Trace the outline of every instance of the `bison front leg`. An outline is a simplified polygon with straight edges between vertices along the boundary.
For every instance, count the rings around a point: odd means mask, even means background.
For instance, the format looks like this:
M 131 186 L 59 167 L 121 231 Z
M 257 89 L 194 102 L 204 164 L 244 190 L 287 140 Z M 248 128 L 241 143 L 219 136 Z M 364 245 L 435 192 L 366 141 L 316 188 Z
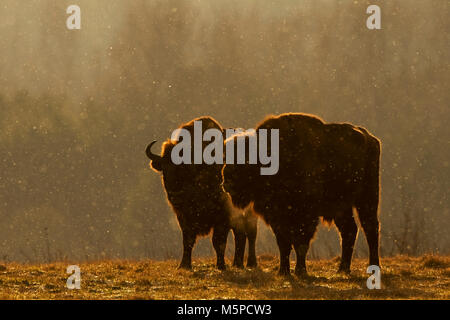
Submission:
M 247 267 L 257 267 L 256 250 L 257 224 L 257 218 L 255 214 L 253 214 L 252 210 L 248 209 L 245 213 L 244 218 L 245 216 L 245 230 L 247 238 L 248 238 L 249 246 L 247 262 Z
M 289 258 L 292 247 L 291 243 L 288 237 L 280 231 L 276 231 L 275 234 L 280 254 L 280 258 L 279 275 L 290 275 L 290 263 Z
M 221 270 L 225 270 L 226 266 L 224 257 L 225 253 L 227 236 L 228 236 L 229 228 L 224 226 L 220 226 L 214 228 L 212 240 L 214 249 L 215 249 L 217 258 L 217 268 Z
M 196 239 L 196 235 L 189 231 L 183 230 L 183 255 L 182 260 L 179 266 L 179 268 L 186 269 L 191 269 L 192 265 L 191 264 L 192 257 L 191 259 L 193 247 L 195 243 Z
M 352 208 L 349 209 L 341 215 L 337 216 L 334 220 L 335 224 L 339 231 L 341 236 L 341 250 L 342 250 L 340 266 L 339 267 L 339 272 L 350 273 L 351 261 L 358 229 L 352 213 Z

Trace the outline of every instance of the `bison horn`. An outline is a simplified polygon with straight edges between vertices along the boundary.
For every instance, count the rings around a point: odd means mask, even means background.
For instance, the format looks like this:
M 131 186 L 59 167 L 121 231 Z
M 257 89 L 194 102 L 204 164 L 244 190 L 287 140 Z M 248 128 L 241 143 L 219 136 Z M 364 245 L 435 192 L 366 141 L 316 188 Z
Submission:
M 153 154 L 151 151 L 152 146 L 157 142 L 155 141 L 154 141 L 148 145 L 145 152 L 146 152 L 147 157 L 152 160 L 160 160 L 161 158 L 161 156 L 159 155 Z

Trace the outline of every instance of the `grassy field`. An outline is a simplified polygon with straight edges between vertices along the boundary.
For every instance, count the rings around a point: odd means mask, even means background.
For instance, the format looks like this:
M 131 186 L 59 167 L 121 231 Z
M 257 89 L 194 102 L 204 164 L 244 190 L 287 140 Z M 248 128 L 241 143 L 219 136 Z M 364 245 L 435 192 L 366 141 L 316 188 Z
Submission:
M 177 270 L 177 261 L 103 261 L 78 264 L 81 269 L 81 290 L 70 290 L 66 288 L 66 269 L 69 263 L 58 263 L 37 265 L 7 264 L 0 264 L 0 299 L 450 299 L 450 256 L 396 257 L 382 259 L 382 290 L 367 290 L 366 281 L 369 275 L 365 273 L 367 259 L 354 259 L 351 276 L 335 274 L 338 266 L 338 259 L 314 261 L 309 261 L 307 265 L 309 274 L 308 278 L 282 277 L 277 275 L 278 258 L 264 255 L 258 258 L 259 265 L 257 269 L 241 270 L 229 267 L 227 271 L 222 272 L 214 269 L 214 259 L 194 259 L 192 271 Z

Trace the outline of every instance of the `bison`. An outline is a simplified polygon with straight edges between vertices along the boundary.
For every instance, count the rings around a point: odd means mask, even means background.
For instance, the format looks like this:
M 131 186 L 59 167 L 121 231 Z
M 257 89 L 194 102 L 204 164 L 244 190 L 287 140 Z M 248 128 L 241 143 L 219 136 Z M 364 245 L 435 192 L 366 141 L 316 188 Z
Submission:
M 252 204 L 253 209 L 271 228 L 275 234 L 280 254 L 279 273 L 285 275 L 290 273 L 289 255 L 293 246 L 297 259 L 295 270 L 296 275 L 306 275 L 306 255 L 320 219 L 330 223 L 334 222 L 340 232 L 342 251 L 339 271 L 349 273 L 355 240 L 357 235 L 357 226 L 352 211 L 356 209 L 362 227 L 365 233 L 370 253 L 369 261 L 371 265 L 379 265 L 379 223 L 378 219 L 379 183 L 380 141 L 363 128 L 347 124 L 326 123 L 316 116 L 298 113 L 288 113 L 277 116 L 270 116 L 257 126 L 255 134 L 261 129 L 279 129 L 279 171 L 273 175 L 260 175 L 260 164 L 225 164 L 223 170 L 224 190 L 231 195 L 233 205 L 239 208 L 245 208 Z M 226 144 L 235 142 L 238 135 L 226 139 Z M 247 144 L 250 139 L 247 134 Z
M 183 256 L 179 268 L 191 269 L 191 254 L 197 237 L 208 235 L 213 229 L 212 241 L 217 257 L 217 266 L 220 270 L 225 268 L 224 256 L 229 229 L 233 230 L 235 241 L 235 252 L 233 266 L 243 267 L 244 254 L 247 238 L 249 242 L 249 251 L 247 263 L 248 267 L 256 266 L 255 244 L 256 234 L 256 217 L 248 210 L 244 212 L 235 210 L 231 203 L 229 195 L 222 189 L 222 170 L 223 164 L 191 164 L 183 163 L 174 165 L 171 155 L 172 150 L 179 141 L 168 139 L 162 146 L 161 155 L 154 154 L 151 150 L 156 141 L 149 144 L 146 149 L 146 154 L 150 160 L 150 166 L 156 171 L 162 173 L 162 180 L 167 196 L 168 201 L 176 214 L 183 238 Z M 194 121 L 201 121 L 203 132 L 212 128 L 220 130 L 225 138 L 225 132 L 217 121 L 210 117 L 199 117 L 183 125 L 178 129 L 186 129 L 194 138 Z M 203 142 L 202 151 L 207 144 Z

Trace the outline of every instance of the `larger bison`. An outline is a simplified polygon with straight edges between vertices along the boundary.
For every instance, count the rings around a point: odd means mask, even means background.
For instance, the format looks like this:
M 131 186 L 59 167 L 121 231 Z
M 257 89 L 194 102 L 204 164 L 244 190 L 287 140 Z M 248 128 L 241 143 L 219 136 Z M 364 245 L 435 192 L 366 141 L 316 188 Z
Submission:
M 183 241 L 183 256 L 179 267 L 191 269 L 191 254 L 197 237 L 207 235 L 213 230 L 212 242 L 217 256 L 217 266 L 220 270 L 225 268 L 224 255 L 228 233 L 232 228 L 235 239 L 235 248 L 234 265 L 242 268 L 247 237 L 249 241 L 249 251 L 247 266 L 256 266 L 255 244 L 256 232 L 256 219 L 248 210 L 244 213 L 233 208 L 228 194 L 224 192 L 221 186 L 222 182 L 222 170 L 223 164 L 173 164 L 170 151 L 180 142 L 168 139 L 162 146 L 161 156 L 150 151 L 156 140 L 147 146 L 146 153 L 150 160 L 150 166 L 156 171 L 162 173 L 163 184 L 166 191 L 168 200 L 176 215 L 182 231 Z M 200 117 L 183 125 L 178 129 L 186 129 L 194 138 L 194 122 L 202 122 L 202 134 L 209 129 L 218 129 L 225 135 L 223 128 L 213 119 L 209 117 Z M 207 143 L 203 142 L 202 151 Z
M 233 204 L 240 209 L 252 204 L 255 212 L 261 216 L 274 232 L 280 252 L 280 274 L 290 274 L 289 258 L 292 247 L 296 250 L 297 262 L 294 272 L 299 275 L 306 274 L 305 261 L 310 242 L 314 235 L 320 217 L 329 222 L 334 221 L 341 235 L 342 254 L 339 271 L 349 272 L 357 231 L 357 227 L 353 215 L 353 209 L 356 209 L 369 246 L 371 265 L 379 265 L 379 225 L 378 216 L 380 141 L 362 128 L 347 124 L 327 124 L 317 117 L 298 113 L 290 113 L 277 116 L 270 116 L 256 128 L 256 134 L 261 129 L 279 129 L 279 171 L 273 175 L 260 175 L 260 165 L 248 164 L 226 164 L 223 170 L 224 188 L 231 196 Z M 226 143 L 236 143 L 237 135 L 228 139 Z

